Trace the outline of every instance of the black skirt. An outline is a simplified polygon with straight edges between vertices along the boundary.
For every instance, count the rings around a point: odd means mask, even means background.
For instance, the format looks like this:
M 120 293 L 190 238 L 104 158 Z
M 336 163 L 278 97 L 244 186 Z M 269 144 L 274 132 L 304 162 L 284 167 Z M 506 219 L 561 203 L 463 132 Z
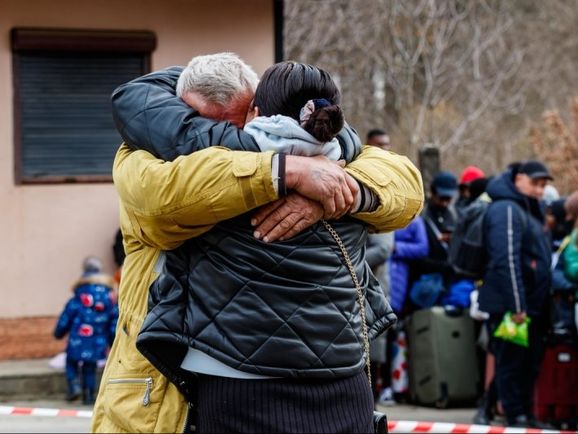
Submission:
M 352 377 L 337 379 L 283 379 L 249 380 L 200 375 L 198 381 L 197 432 L 203 433 L 373 433 L 372 417 L 374 406 L 373 396 L 365 373 L 362 372 Z

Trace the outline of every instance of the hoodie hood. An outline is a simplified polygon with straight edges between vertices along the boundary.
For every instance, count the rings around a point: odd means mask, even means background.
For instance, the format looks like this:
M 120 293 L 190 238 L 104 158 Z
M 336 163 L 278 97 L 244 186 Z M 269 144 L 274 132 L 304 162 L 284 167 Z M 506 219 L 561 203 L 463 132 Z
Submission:
M 335 138 L 329 142 L 325 143 L 319 141 L 305 130 L 299 124 L 295 119 L 281 115 L 275 115 L 270 117 L 261 116 L 257 117 L 245 125 L 244 130 L 253 137 L 262 151 L 273 151 L 285 154 L 307 156 L 324 155 L 332 160 L 340 160 L 342 153 L 339 141 Z
M 72 287 L 73 292 L 86 285 L 99 285 L 107 287 L 112 290 L 116 290 L 116 284 L 113 278 L 103 273 L 85 273 Z
M 492 180 L 488 185 L 486 191 L 487 193 L 493 201 L 504 200 L 509 200 L 515 202 L 524 210 L 528 212 L 540 221 L 543 221 L 544 217 L 543 211 L 539 201 L 523 194 L 517 189 L 512 179 L 512 171 L 506 171 Z

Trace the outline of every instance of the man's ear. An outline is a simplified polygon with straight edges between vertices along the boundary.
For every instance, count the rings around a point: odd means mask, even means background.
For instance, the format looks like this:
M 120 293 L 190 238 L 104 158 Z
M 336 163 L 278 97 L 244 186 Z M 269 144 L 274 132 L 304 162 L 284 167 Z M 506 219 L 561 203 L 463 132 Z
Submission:
M 260 111 L 258 106 L 255 105 L 254 99 L 252 99 L 249 108 L 249 113 L 250 111 L 253 117 L 257 117 L 260 115 Z
M 249 109 L 246 116 L 245 123 L 247 123 L 254 119 L 256 117 L 258 117 L 260 112 L 258 107 L 254 105 L 254 101 L 251 101 L 251 103 L 249 107 Z

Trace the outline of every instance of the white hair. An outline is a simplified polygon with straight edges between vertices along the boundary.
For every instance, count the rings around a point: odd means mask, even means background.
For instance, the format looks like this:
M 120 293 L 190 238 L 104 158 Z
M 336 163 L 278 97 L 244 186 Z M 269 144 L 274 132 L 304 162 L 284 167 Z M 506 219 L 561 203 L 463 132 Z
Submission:
M 248 91 L 254 93 L 258 83 L 258 77 L 254 70 L 243 61 L 240 57 L 233 53 L 218 53 L 209 55 L 195 56 L 188 64 L 179 77 L 176 90 L 178 96 L 182 97 L 189 92 L 197 93 L 210 102 L 222 105 L 227 105 L 240 93 Z

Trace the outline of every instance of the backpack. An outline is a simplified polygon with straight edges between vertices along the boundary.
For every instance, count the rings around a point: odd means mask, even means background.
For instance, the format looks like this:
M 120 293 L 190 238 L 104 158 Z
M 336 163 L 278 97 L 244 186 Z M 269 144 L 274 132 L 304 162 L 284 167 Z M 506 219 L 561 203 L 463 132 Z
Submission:
M 487 256 L 486 247 L 484 241 L 484 218 L 490 202 L 483 200 L 477 200 L 464 208 L 453 233 L 449 247 L 448 256 L 448 260 L 454 271 L 463 276 L 476 280 L 483 278 L 487 263 Z

